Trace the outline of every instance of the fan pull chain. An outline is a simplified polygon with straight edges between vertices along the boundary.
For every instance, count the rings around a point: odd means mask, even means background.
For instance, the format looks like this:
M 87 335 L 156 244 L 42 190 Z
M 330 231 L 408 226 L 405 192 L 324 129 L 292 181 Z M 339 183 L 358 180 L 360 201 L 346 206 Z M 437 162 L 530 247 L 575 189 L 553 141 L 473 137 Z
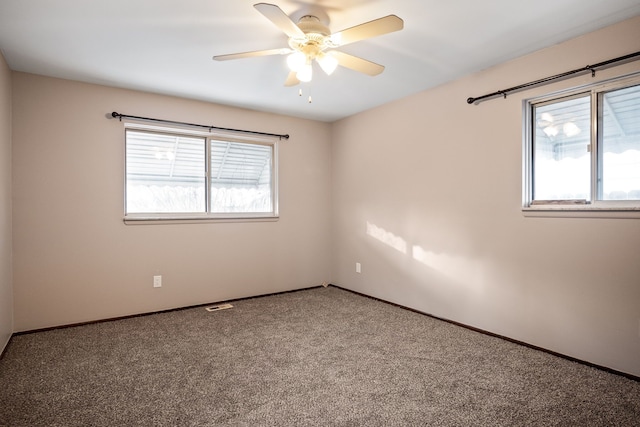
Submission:
M 308 96 L 308 103 L 311 104 L 312 102 L 312 97 L 310 93 Z M 301 89 L 299 89 L 298 96 L 301 97 L 302 97 L 303 93 L 303 90 Z

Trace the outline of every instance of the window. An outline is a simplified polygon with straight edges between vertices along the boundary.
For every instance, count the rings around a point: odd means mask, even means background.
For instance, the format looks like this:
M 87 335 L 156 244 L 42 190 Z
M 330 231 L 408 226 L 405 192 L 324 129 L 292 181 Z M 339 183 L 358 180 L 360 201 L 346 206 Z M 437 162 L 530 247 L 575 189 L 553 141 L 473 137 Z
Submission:
M 276 141 L 244 141 L 211 134 L 191 134 L 140 128 L 126 128 L 126 178 L 125 219 L 176 219 L 227 218 L 254 218 L 277 217 L 276 164 Z
M 542 99 L 530 100 L 525 103 L 525 168 L 523 204 L 525 208 L 538 209 L 607 210 L 640 210 L 640 76 L 634 76 Z

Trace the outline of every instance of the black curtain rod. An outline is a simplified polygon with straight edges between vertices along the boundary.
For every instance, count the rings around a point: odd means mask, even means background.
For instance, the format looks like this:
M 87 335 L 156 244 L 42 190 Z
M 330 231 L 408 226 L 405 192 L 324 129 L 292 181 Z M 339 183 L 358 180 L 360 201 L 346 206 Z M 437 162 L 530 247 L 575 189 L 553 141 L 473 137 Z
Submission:
M 209 125 L 205 125 L 183 122 L 168 120 L 136 116 L 121 114 L 114 111 L 111 113 L 111 117 L 120 119 L 125 118 L 149 121 L 167 124 L 171 124 L 203 128 L 207 129 L 210 131 L 214 129 L 218 130 L 236 132 L 258 135 L 278 137 L 281 139 L 289 139 L 289 134 L 277 134 L 254 131 L 220 127 Z
M 601 68 L 611 64 L 629 60 L 632 60 L 640 55 L 640 52 L 636 52 L 592 65 L 588 65 L 584 67 L 559 74 L 534 81 L 491 93 L 478 97 L 470 97 L 466 100 L 468 104 L 473 104 L 486 99 L 498 96 L 502 96 L 506 99 L 507 93 L 531 87 L 561 79 L 576 74 L 590 71 L 592 73 L 592 77 L 595 77 L 596 68 Z

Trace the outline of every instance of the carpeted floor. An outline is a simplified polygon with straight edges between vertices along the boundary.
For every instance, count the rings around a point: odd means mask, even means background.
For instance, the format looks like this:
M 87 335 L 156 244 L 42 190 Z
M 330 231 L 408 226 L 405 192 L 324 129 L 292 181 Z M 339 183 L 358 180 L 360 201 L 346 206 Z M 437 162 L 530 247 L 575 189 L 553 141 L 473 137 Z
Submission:
M 35 426 L 640 426 L 640 382 L 589 367 L 332 287 L 237 301 L 232 309 L 209 313 L 203 307 L 15 336 L 0 363 L 0 426 Z

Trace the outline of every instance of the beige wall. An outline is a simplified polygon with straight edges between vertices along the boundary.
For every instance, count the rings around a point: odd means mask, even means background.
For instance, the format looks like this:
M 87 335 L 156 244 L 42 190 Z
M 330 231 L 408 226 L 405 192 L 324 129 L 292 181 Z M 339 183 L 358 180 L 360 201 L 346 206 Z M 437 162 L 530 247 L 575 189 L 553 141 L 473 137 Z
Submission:
M 4 349 L 13 331 L 13 307 L 12 284 L 12 264 L 11 255 L 12 251 L 11 198 L 11 79 L 11 73 L 1 53 L 0 54 L 0 353 Z
M 588 75 L 475 105 L 467 105 L 466 99 L 640 50 L 640 17 L 448 84 L 346 119 L 334 124 L 332 145 L 333 209 L 332 282 L 344 287 L 568 355 L 640 376 L 640 219 L 530 218 L 521 213 L 522 165 L 522 102 L 524 98 L 640 70 L 640 61 L 597 73 L 596 80 Z M 362 274 L 355 273 L 355 262 L 362 264 Z
M 15 331 L 20 331 L 146 312 L 320 285 L 330 279 L 328 206 L 330 202 L 330 125 L 323 123 L 237 109 L 211 104 L 18 73 L 13 74 L 14 261 Z M 277 133 L 288 133 L 292 137 L 280 145 L 279 160 L 280 220 L 276 222 L 216 223 L 171 225 L 123 225 L 124 151 L 124 134 L 122 122 L 104 117 L 113 112 Z M 152 288 L 152 275 L 163 275 L 163 287 L 158 289 Z
M 525 218 L 520 210 L 522 179 L 522 99 L 594 81 L 587 75 L 474 106 L 466 105 L 466 98 L 640 50 L 640 22 L 638 18 L 330 125 L 186 100 L 17 73 L 13 73 L 13 280 L 15 332 L 318 285 L 325 281 L 618 370 L 640 374 L 640 219 Z M 120 122 L 104 118 L 112 110 L 124 113 L 292 134 L 280 147 L 280 222 L 161 225 L 123 225 L 123 130 Z M 0 262 L 1 332 L 6 338 L 11 329 L 11 252 L 5 234 L 11 238 L 8 187 L 10 77 L 6 66 L 0 66 L 0 160 L 3 164 L 0 180 L 3 243 Z M 597 73 L 596 81 L 640 69 L 639 61 Z M 152 275 L 163 274 L 163 288 L 152 288 Z M 355 262 L 362 263 L 362 274 L 355 274 Z

